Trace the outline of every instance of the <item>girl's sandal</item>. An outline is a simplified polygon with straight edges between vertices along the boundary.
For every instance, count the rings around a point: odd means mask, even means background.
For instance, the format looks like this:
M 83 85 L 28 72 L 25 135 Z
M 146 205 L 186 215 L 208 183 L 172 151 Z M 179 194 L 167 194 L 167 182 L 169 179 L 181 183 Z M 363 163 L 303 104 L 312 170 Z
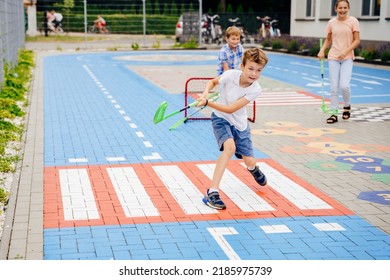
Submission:
M 332 115 L 325 121 L 329 124 L 336 123 L 338 121 L 338 117 L 336 115 Z
M 350 118 L 350 114 L 351 106 L 346 106 L 348 107 L 343 107 L 344 111 L 342 115 L 342 117 L 344 120 L 348 120 Z

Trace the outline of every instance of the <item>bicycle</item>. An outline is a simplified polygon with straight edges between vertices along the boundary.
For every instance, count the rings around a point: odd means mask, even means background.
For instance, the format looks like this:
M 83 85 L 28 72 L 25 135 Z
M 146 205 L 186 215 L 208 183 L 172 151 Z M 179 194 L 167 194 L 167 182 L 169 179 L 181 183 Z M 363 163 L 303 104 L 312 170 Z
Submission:
M 100 32 L 98 28 L 94 25 L 93 25 L 89 27 L 88 32 L 88 33 L 101 34 L 107 34 L 111 33 L 111 29 L 110 26 L 105 26 L 106 32 Z
M 48 24 L 47 30 L 48 32 L 48 34 L 64 34 L 65 32 L 62 27 L 62 26 L 61 22 L 57 27 L 55 27 L 52 25 Z M 39 31 L 43 36 L 45 33 L 45 27 L 43 22 L 42 25 L 41 23 L 38 29 Z

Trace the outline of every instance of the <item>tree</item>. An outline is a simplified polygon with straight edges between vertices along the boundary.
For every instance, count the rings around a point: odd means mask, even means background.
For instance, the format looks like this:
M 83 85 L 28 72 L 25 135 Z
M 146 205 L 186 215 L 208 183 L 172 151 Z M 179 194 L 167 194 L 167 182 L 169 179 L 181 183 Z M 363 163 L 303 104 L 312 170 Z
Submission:
M 69 20 L 71 12 L 74 6 L 74 0 L 64 0 L 63 6 L 63 10 L 66 17 L 67 27 L 68 31 L 69 29 Z
M 160 5 L 158 0 L 156 0 L 154 3 L 154 14 L 160 14 L 161 10 L 160 12 Z
M 233 8 L 231 4 L 228 4 L 226 11 L 228 13 L 233 13 Z
M 244 10 L 242 5 L 240 4 L 237 9 L 237 13 L 240 14 L 244 13 Z
M 169 15 L 170 13 L 169 12 L 169 8 L 168 3 L 165 2 L 163 8 L 163 14 L 165 15 Z
M 220 12 L 225 13 L 226 11 L 226 0 L 220 0 L 219 5 L 218 3 L 217 11 Z
M 176 3 L 173 1 L 172 0 L 171 7 L 171 15 L 179 15 Z

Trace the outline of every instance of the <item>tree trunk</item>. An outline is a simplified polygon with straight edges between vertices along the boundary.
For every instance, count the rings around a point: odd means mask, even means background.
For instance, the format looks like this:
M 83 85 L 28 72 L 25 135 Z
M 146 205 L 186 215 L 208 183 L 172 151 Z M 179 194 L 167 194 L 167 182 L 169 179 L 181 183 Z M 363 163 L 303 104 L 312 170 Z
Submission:
M 220 0 L 221 8 L 223 13 L 227 12 L 226 11 L 226 0 Z

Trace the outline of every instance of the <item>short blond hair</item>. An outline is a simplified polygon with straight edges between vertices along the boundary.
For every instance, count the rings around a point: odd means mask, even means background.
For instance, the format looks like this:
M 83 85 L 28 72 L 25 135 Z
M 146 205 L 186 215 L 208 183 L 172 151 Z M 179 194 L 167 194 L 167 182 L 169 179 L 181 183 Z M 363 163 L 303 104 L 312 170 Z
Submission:
M 266 54 L 259 48 L 258 47 L 254 47 L 249 49 L 244 52 L 242 64 L 245 66 L 248 60 L 259 64 L 263 66 L 264 67 L 268 62 L 268 58 Z
M 234 26 L 231 26 L 227 28 L 225 32 L 225 37 L 228 38 L 232 35 L 240 36 L 241 34 L 240 29 L 238 27 Z

